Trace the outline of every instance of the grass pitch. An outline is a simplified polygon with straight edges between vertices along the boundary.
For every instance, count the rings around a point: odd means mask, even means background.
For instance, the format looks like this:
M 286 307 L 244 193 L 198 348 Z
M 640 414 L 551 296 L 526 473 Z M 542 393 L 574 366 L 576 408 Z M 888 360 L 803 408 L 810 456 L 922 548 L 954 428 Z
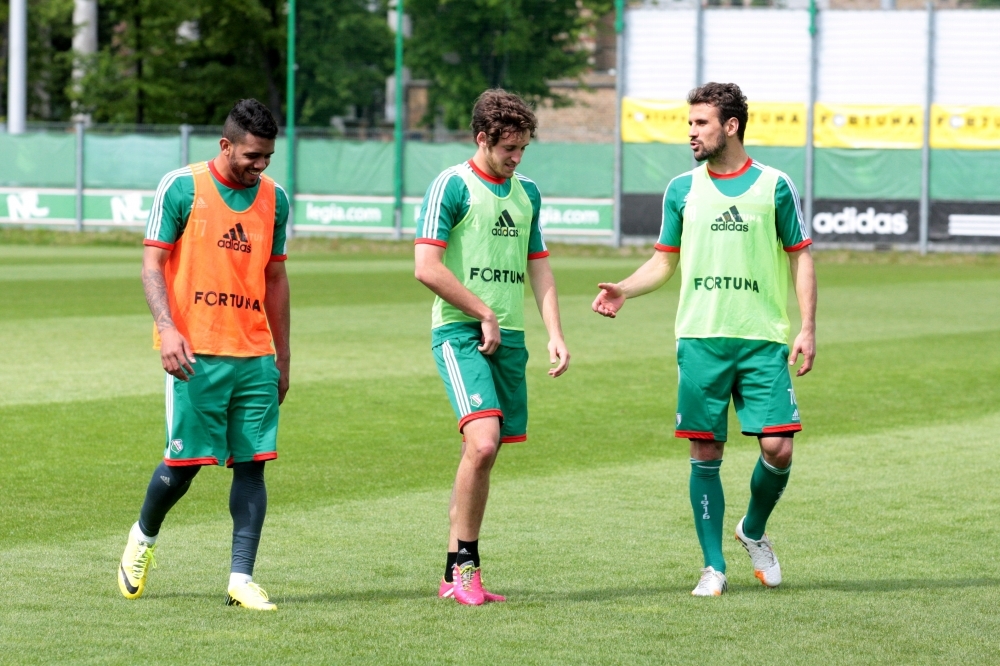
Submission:
M 768 526 L 786 577 L 780 590 L 763 590 L 737 542 L 726 540 L 731 593 L 719 599 L 691 598 L 701 561 L 687 498 L 687 441 L 672 439 L 676 378 L 672 327 L 679 281 L 629 304 L 616 321 L 603 320 L 588 310 L 596 282 L 628 275 L 640 256 L 557 248 L 554 259 L 572 365 L 564 378 L 548 379 L 544 332 L 536 314 L 529 315 L 531 419 L 528 443 L 505 446 L 498 462 L 482 540 L 487 582 L 511 602 L 472 609 L 435 599 L 447 534 L 446 509 L 460 441 L 429 351 L 429 294 L 413 280 L 407 247 L 309 244 L 289 261 L 293 302 L 293 386 L 282 412 L 278 462 L 268 465 L 269 513 L 255 576 L 279 603 L 279 613 L 266 615 L 223 607 L 229 557 L 228 472 L 206 468 L 165 524 L 145 598 L 121 599 L 114 579 L 116 563 L 163 443 L 162 377 L 138 278 L 140 249 L 121 246 L 0 245 L 0 343 L 7 361 L 0 366 L 0 657 L 3 663 L 734 663 L 996 663 L 1000 658 L 1000 528 L 995 517 L 1000 500 L 1000 266 L 995 259 L 820 254 L 819 354 L 815 371 L 795 384 L 804 419 L 789 488 Z M 723 468 L 730 531 L 745 509 L 756 442 L 733 434 Z

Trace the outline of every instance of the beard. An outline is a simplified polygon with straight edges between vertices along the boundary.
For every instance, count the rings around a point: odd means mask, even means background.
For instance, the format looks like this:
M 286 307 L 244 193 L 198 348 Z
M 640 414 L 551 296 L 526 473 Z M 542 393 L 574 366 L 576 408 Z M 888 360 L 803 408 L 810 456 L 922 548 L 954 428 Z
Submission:
M 725 152 L 727 145 L 725 137 L 721 137 L 718 143 L 714 145 L 702 144 L 701 149 L 696 149 L 693 151 L 694 157 L 697 161 L 702 162 L 708 160 L 713 160 L 719 157 Z
M 244 187 L 249 188 L 256 186 L 259 180 L 259 174 L 255 176 L 248 173 L 248 168 L 241 167 L 232 156 L 228 161 L 231 172 L 235 177 L 237 182 Z

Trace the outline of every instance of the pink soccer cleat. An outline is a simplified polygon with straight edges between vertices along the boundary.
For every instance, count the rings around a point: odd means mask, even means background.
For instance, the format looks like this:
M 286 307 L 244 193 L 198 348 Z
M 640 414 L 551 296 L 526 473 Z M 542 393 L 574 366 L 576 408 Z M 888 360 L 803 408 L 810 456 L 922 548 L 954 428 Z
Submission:
M 486 601 L 481 581 L 481 571 L 479 567 L 474 567 L 470 561 L 464 564 L 461 568 L 456 564 L 453 569 L 453 596 L 459 604 L 476 606 L 481 605 Z
M 438 597 L 443 599 L 448 598 L 453 598 L 454 594 L 454 582 L 449 582 L 442 578 L 441 583 L 439 589 Z

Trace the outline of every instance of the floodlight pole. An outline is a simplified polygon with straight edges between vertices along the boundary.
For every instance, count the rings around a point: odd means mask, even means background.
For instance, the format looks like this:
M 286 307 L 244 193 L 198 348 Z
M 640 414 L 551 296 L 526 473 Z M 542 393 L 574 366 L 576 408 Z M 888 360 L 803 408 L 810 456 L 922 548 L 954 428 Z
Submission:
M 403 177 L 404 133 L 404 83 L 403 78 L 404 18 L 404 0 L 396 0 L 395 70 L 395 107 L 394 130 L 395 157 L 394 182 L 394 227 L 393 238 L 399 241 L 402 237 Z
M 286 184 L 289 208 L 285 234 L 290 237 L 294 234 L 295 168 L 296 161 L 295 124 L 295 74 L 297 69 L 295 48 L 296 38 L 296 0 L 288 0 L 287 31 L 286 115 L 286 139 L 287 167 Z
M 818 76 L 817 11 L 816 0 L 810 0 L 809 11 L 810 59 L 809 89 L 806 113 L 805 197 L 804 208 L 805 223 L 807 231 L 811 238 L 814 203 L 815 177 L 814 117 L 815 104 L 817 100 Z
M 622 129 L 622 107 L 624 92 L 624 67 L 625 63 L 624 34 L 624 0 L 615 0 L 616 17 L 615 21 L 616 43 L 615 83 L 616 91 L 616 100 L 614 142 L 613 206 L 613 224 L 612 243 L 614 247 L 621 247 L 622 241 L 621 226 L 622 196 L 623 156 Z
M 930 139 L 931 109 L 934 97 L 934 76 L 936 39 L 935 30 L 935 11 L 933 2 L 928 0 L 927 7 L 928 18 L 927 31 L 926 88 L 925 103 L 923 117 L 922 163 L 921 172 L 921 191 L 919 211 L 919 251 L 922 256 L 928 252 L 928 238 L 930 210 L 930 176 L 931 160 Z
M 8 29 L 8 80 L 7 131 L 11 134 L 23 134 L 26 130 L 27 100 L 27 0 L 11 0 L 9 4 Z

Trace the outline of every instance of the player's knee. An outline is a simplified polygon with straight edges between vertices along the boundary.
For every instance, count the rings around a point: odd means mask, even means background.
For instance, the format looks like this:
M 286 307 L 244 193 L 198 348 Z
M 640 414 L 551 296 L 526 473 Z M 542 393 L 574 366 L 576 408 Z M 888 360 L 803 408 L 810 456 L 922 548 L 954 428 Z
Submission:
M 766 462 L 771 465 L 780 469 L 786 468 L 791 464 L 793 449 L 793 439 L 789 437 L 783 437 L 779 438 L 770 438 L 761 441 L 762 453 Z

